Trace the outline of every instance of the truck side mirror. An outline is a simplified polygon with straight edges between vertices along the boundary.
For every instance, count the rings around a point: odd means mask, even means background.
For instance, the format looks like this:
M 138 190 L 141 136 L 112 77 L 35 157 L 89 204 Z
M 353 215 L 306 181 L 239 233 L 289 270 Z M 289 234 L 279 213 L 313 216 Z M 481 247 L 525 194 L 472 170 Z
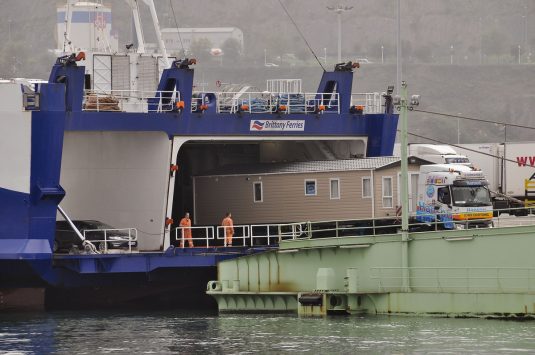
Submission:
M 435 204 L 434 208 L 436 211 L 440 210 L 440 206 L 436 205 Z

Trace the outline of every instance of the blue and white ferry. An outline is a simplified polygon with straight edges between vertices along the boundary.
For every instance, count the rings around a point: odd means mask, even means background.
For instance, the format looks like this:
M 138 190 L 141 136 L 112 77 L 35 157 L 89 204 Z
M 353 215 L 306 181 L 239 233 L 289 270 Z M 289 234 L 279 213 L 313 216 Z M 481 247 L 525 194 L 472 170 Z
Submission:
M 216 226 L 193 226 L 196 248 L 178 248 L 183 229 L 177 224 L 186 211 L 193 211 L 192 174 L 233 162 L 260 162 L 264 150 L 280 151 L 281 146 L 297 148 L 303 142 L 317 155 L 328 154 L 329 146 L 336 143 L 338 154 L 346 158 L 392 155 L 398 117 L 393 111 L 391 90 L 384 93 L 351 94 L 355 63 L 341 63 L 332 71 L 324 72 L 315 92 L 303 92 L 300 80 L 282 79 L 268 81 L 266 89 L 255 91 L 249 88 L 227 89 L 220 92 L 194 91 L 194 59 L 176 59 L 134 51 L 125 54 L 85 53 L 78 52 L 58 57 L 47 81 L 17 79 L 1 81 L 0 138 L 0 277 L 0 308 L 64 308 L 85 306 L 158 305 L 201 305 L 212 301 L 204 293 L 206 282 L 215 278 L 217 261 L 265 250 L 244 242 L 242 247 L 225 248 Z M 60 252 L 57 245 L 58 223 L 68 224 L 81 246 Z M 78 221 L 100 221 L 110 226 L 98 229 L 98 237 L 88 238 L 91 231 L 78 228 Z M 152 78 L 166 59 L 170 63 L 156 79 Z M 126 247 L 121 249 L 113 248 L 117 237 Z M 143 76 L 149 70 L 151 79 Z

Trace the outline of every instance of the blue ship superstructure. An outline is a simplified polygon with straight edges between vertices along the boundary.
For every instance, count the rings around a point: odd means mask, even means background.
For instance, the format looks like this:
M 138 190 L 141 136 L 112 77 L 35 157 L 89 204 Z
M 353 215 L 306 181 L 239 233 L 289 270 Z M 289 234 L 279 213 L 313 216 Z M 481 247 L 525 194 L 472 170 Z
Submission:
M 365 142 L 365 157 L 392 155 L 398 117 L 393 111 L 389 94 L 385 95 L 381 113 L 367 113 L 365 105 L 354 105 L 351 92 L 354 66 L 350 63 L 338 65 L 333 72 L 324 72 L 316 94 L 288 92 L 234 95 L 193 91 L 194 60 L 175 61 L 162 75 L 156 92 L 140 97 L 129 94 L 86 92 L 87 76 L 74 55 L 60 58 L 53 67 L 48 82 L 31 87 L 22 85 L 25 110 L 20 111 L 20 96 L 13 95 L 0 123 L 4 138 L 4 152 L 0 156 L 8 168 L 0 177 L 0 289 L 45 288 L 50 295 L 44 297 L 75 300 L 90 294 L 96 302 L 123 301 L 128 298 L 108 296 L 124 286 L 130 295 L 140 292 L 144 298 L 155 294 L 156 285 L 172 291 L 204 287 L 206 280 L 214 279 L 216 261 L 264 250 L 252 247 L 228 249 L 213 244 L 193 249 L 174 248 L 171 217 L 175 217 L 173 191 L 179 183 L 174 180 L 181 167 L 178 152 L 187 141 L 271 140 L 332 139 L 354 137 Z M 139 253 L 58 254 L 53 252 L 59 204 L 75 219 L 100 219 L 116 226 L 133 226 L 140 230 Z M 115 290 L 104 296 L 106 287 Z

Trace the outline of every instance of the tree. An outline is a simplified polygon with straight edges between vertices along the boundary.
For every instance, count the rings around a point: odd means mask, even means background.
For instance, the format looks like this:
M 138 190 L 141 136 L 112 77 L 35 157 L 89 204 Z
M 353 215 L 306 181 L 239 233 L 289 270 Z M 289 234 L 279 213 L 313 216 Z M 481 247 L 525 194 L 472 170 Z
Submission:
M 487 33 L 482 36 L 482 43 L 483 53 L 489 56 L 497 55 L 496 56 L 504 55 L 506 51 L 506 43 L 505 45 L 507 39 L 505 35 L 499 31 L 495 30 L 490 33 Z
M 212 44 L 210 40 L 206 38 L 202 37 L 204 38 L 199 38 L 192 41 L 189 50 L 191 54 L 192 55 L 196 57 L 199 61 L 208 61 L 210 57 L 210 49 L 212 48 Z
M 222 45 L 222 49 L 226 60 L 229 61 L 234 61 L 232 62 L 239 60 L 242 54 L 242 48 L 241 44 L 237 39 L 233 38 L 227 38 Z
M 418 46 L 414 51 L 414 57 L 423 63 L 428 63 L 432 62 L 432 50 L 430 46 L 428 45 L 421 45 L 423 46 Z

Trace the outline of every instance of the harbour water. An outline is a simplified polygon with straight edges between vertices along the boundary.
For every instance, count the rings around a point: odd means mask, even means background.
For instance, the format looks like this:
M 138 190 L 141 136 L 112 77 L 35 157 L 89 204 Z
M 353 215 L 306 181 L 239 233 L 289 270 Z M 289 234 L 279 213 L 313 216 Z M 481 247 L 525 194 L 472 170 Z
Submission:
M 0 315 L 0 353 L 21 354 L 168 354 L 172 353 L 195 354 L 307 353 L 312 354 L 383 353 L 406 354 L 435 354 L 535 352 L 535 321 L 520 322 L 497 320 L 437 318 L 426 317 L 350 316 L 331 316 L 323 318 L 304 318 L 293 315 L 221 315 L 201 313 L 186 313 L 174 310 L 166 312 L 146 312 L 127 313 L 105 312 L 62 312 L 7 314 Z

